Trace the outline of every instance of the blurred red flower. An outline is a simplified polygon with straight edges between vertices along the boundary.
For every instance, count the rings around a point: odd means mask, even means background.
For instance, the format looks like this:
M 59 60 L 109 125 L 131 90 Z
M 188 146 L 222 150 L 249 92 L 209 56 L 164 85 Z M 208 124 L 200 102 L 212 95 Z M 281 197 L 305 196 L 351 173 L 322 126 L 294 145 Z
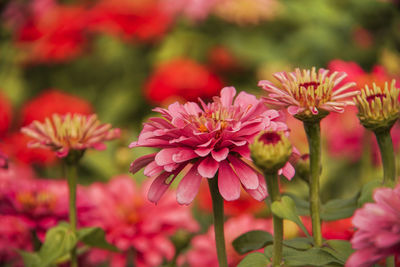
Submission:
M 50 117 L 52 114 L 57 113 L 61 115 L 65 115 L 69 113 L 73 114 L 78 113 L 85 115 L 89 115 L 93 113 L 93 108 L 89 102 L 79 97 L 53 89 L 45 91 L 35 98 L 26 103 L 22 109 L 22 125 L 27 125 L 36 120 L 43 122 L 46 117 Z
M 15 40 L 17 44 L 25 54 L 27 61 L 32 63 L 45 62 L 62 62 L 76 57 L 80 55 L 87 41 L 84 30 L 87 23 L 87 18 L 86 11 L 83 7 L 77 6 L 72 6 L 54 5 L 39 16 L 33 16 L 27 19 L 17 30 Z
M 147 99 L 156 104 L 159 104 L 163 102 L 171 102 L 178 99 L 190 101 L 196 101 L 200 96 L 203 100 L 212 98 L 212 96 L 218 95 L 223 85 L 219 77 L 218 77 L 204 66 L 190 59 L 184 58 L 179 58 L 163 63 L 159 66 L 148 80 L 145 90 L 145 95 Z
M 6 96 L 1 93 L 0 94 L 0 138 L 4 136 L 7 132 L 10 126 L 11 121 L 12 117 L 12 108 L 11 104 L 7 98 L 6 97 Z
M 331 239 L 350 240 L 352 237 L 355 231 L 355 229 L 352 223 L 353 216 L 349 218 L 341 219 L 334 221 L 323 221 L 321 225 L 321 229 L 323 238 L 327 239 Z M 310 217 L 302 217 L 302 220 L 305 226 L 309 232 L 310 234 L 312 231 L 311 225 L 311 221 Z
M 100 0 L 90 11 L 88 28 L 92 30 L 102 32 L 120 37 L 124 39 L 136 38 L 142 41 L 151 41 L 161 38 L 168 29 L 172 21 L 172 17 L 163 10 L 157 0 L 142 0 L 138 1 L 122 0 Z

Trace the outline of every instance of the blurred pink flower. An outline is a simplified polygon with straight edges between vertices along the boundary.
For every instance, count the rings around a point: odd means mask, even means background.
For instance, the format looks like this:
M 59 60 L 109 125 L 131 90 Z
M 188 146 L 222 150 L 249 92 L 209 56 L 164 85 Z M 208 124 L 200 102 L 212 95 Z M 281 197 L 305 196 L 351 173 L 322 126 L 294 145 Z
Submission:
M 262 230 L 272 232 L 273 230 L 272 220 L 260 219 L 255 219 L 251 216 L 247 214 L 244 214 L 238 217 L 231 218 L 225 223 L 224 227 L 225 231 L 227 256 L 229 266 L 236 266 L 243 257 L 235 251 L 232 245 L 232 241 L 239 236 L 244 233 L 251 230 Z M 214 232 L 214 228 L 212 225 L 206 234 L 196 236 L 191 241 L 191 248 L 187 254 L 179 261 L 186 262 L 192 267 L 218 266 L 218 261 L 216 252 Z
M 293 73 L 279 72 L 274 74 L 274 77 L 278 79 L 281 87 L 276 87 L 272 82 L 264 80 L 258 83 L 268 94 L 264 99 L 265 102 L 274 106 L 288 107 L 288 112 L 292 115 L 316 115 L 322 110 L 330 112 L 337 112 L 342 113 L 346 105 L 355 105 L 350 98 L 359 93 L 349 89 L 355 85 L 355 83 L 348 83 L 338 86 L 347 76 L 345 72 L 337 72 L 329 73 L 329 70 L 323 69 L 319 69 L 317 73 L 315 67 L 310 70 L 302 69 L 304 70 L 296 69 Z
M 115 139 L 119 137 L 120 133 L 120 129 L 111 129 L 111 124 L 101 124 L 96 115 L 95 114 L 88 116 L 77 114 L 72 114 L 69 113 L 64 116 L 57 114 L 53 114 L 51 118 L 46 118 L 44 122 L 35 121 L 26 127 L 22 127 L 21 131 L 25 134 L 35 139 L 27 145 L 31 147 L 40 147 L 49 148 L 56 151 L 57 156 L 62 157 L 66 157 L 70 150 L 84 150 L 88 148 L 94 148 L 98 150 L 105 149 L 104 141 Z
M 356 252 L 352 254 L 346 263 L 346 267 L 367 267 L 372 265 L 382 259 L 394 254 L 400 257 L 400 184 L 395 189 L 387 188 L 382 188 L 376 189 L 373 195 L 375 203 L 367 203 L 360 209 L 355 212 L 353 222 L 354 226 L 358 229 L 351 240 L 352 245 Z
M 21 258 L 17 252 L 16 249 L 32 251 L 32 246 L 31 233 L 29 228 L 27 224 L 22 220 L 19 217 L 3 215 L 0 215 L 0 225 L 1 223 L 0 232 L 0 264 L 6 264 L 3 266 L 23 266 Z
M 30 229 L 35 230 L 39 237 L 43 240 L 45 234 L 48 229 L 54 226 L 61 220 L 68 220 L 68 189 L 66 181 L 45 180 L 37 179 L 29 177 L 29 173 L 25 171 L 15 171 L 11 168 L 7 172 L 5 171 L 0 173 L 0 214 L 7 215 L 17 216 L 27 224 Z M 78 189 L 77 203 L 78 209 L 78 213 L 88 210 L 91 206 L 86 200 L 79 187 Z M 20 176 L 20 174 L 28 173 L 28 177 Z
M 164 10 L 174 15 L 182 14 L 184 16 L 190 19 L 190 20 L 197 21 L 206 19 L 207 17 L 212 11 L 217 3 L 221 2 L 221 0 L 175 0 L 172 4 L 170 0 L 161 0 L 161 5 Z
M 148 186 L 137 187 L 130 177 L 126 176 L 114 177 L 108 184 L 94 183 L 86 190 L 91 201 L 97 208 L 87 213 L 81 215 L 88 225 L 99 226 L 105 230 L 107 240 L 119 248 L 123 253 L 111 253 L 99 250 L 94 250 L 88 255 L 88 259 L 93 265 L 109 259 L 112 267 L 126 266 L 127 257 L 132 248 L 135 252 L 135 266 L 142 267 L 159 266 L 165 258 L 171 260 L 175 253 L 174 246 L 169 238 L 172 235 L 179 229 L 185 229 L 189 231 L 194 232 L 198 230 L 198 223 L 192 218 L 190 208 L 178 205 L 174 199 L 172 194 L 167 194 L 164 201 L 156 206 L 144 200 Z
M 243 185 L 244 189 L 256 199 L 261 201 L 266 195 L 266 185 L 262 175 L 249 165 L 250 159 L 248 144 L 261 130 L 287 130 L 286 124 L 281 121 L 280 113 L 275 110 L 268 110 L 262 102 L 252 95 L 242 92 L 234 99 L 236 91 L 233 87 L 226 87 L 221 90 L 221 97 L 215 97 L 213 102 L 206 104 L 200 100 L 201 106 L 193 102 L 188 102 L 184 105 L 177 103 L 171 104 L 167 109 L 157 108 L 153 110 L 162 114 L 162 118 L 156 117 L 151 118 L 146 122 L 137 142 L 131 143 L 130 147 L 152 147 L 161 148 L 161 151 L 138 158 L 131 165 L 130 171 L 134 173 L 146 166 L 144 175 L 155 178 L 149 190 L 148 199 L 153 202 L 158 202 L 177 175 L 183 170 L 188 171 L 178 185 L 177 194 L 177 201 L 181 204 L 190 204 L 198 193 L 202 177 L 213 178 L 218 171 L 218 187 L 223 199 L 230 201 L 240 198 L 240 186 Z M 294 168 L 288 163 L 284 168 L 284 174 L 290 179 L 294 174 Z

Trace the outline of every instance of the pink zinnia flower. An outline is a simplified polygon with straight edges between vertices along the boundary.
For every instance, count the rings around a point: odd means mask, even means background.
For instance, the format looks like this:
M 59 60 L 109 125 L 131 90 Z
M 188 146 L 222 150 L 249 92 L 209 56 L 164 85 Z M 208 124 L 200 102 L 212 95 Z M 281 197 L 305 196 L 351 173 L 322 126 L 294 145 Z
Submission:
M 351 98 L 359 93 L 355 91 L 347 91 L 356 84 L 351 82 L 340 86 L 339 85 L 347 75 L 343 72 L 337 72 L 329 73 L 329 70 L 323 69 L 319 69 L 317 73 L 315 67 L 310 70 L 296 68 L 295 72 L 290 73 L 282 72 L 275 73 L 274 76 L 281 83 L 281 88 L 277 87 L 271 82 L 264 80 L 258 83 L 268 94 L 264 99 L 266 103 L 276 106 L 288 107 L 288 112 L 292 115 L 302 115 L 309 116 L 316 115 L 323 110 L 329 112 L 337 112 L 342 113 L 345 106 L 354 104 Z
M 96 115 L 95 114 L 88 116 L 77 114 L 71 115 L 70 113 L 64 116 L 55 114 L 50 118 L 46 118 L 44 122 L 35 121 L 26 127 L 22 127 L 21 131 L 34 139 L 29 145 L 31 147 L 40 147 L 49 148 L 56 151 L 57 156 L 62 157 L 66 157 L 70 150 L 84 150 L 88 148 L 94 148 L 100 150 L 105 149 L 104 141 L 115 139 L 119 137 L 120 133 L 120 129 L 111 129 L 111 124 L 101 124 Z
M 148 199 L 153 202 L 158 202 L 177 175 L 185 168 L 187 172 L 178 185 L 177 194 L 177 201 L 181 204 L 190 204 L 198 192 L 202 177 L 212 178 L 218 173 L 218 184 L 219 192 L 225 200 L 231 201 L 240 198 L 240 185 L 255 198 L 260 201 L 266 197 L 266 186 L 263 176 L 259 173 L 249 164 L 250 158 L 248 144 L 260 131 L 268 129 L 275 130 L 287 130 L 286 124 L 281 121 L 280 113 L 275 110 L 268 110 L 262 102 L 252 95 L 242 92 L 234 99 L 236 91 L 233 87 L 226 87 L 221 90 L 221 97 L 215 97 L 213 102 L 206 104 L 200 100 L 201 106 L 193 102 L 189 102 L 183 105 L 176 103 L 172 104 L 166 109 L 159 108 L 153 109 L 161 114 L 162 118 L 156 117 L 152 118 L 145 124 L 137 142 L 133 142 L 129 147 L 152 147 L 161 148 L 161 151 L 138 158 L 131 165 L 130 171 L 134 173 L 145 166 L 144 175 L 155 178 L 149 191 Z M 289 179 L 294 175 L 294 168 L 288 163 L 284 171 Z
M 233 240 L 246 232 L 253 230 L 262 230 L 272 232 L 273 225 L 272 224 L 272 220 L 262 219 L 254 219 L 251 215 L 245 214 L 238 217 L 229 219 L 224 226 L 226 238 L 228 265 L 231 266 L 236 266 L 244 256 L 238 254 L 234 249 L 232 245 Z M 191 241 L 191 248 L 185 256 L 187 262 L 191 267 L 218 266 L 218 260 L 215 245 L 214 228 L 212 225 L 206 234 L 196 236 Z M 185 261 L 185 258 L 180 260 Z
M 357 266 L 358 267 L 366 267 L 371 266 L 378 261 L 394 254 L 400 257 L 400 183 L 395 189 L 387 188 L 381 188 L 376 190 L 373 195 L 375 203 L 367 203 L 360 209 L 355 212 L 353 223 L 356 228 L 358 228 L 351 241 L 352 245 L 356 252 L 351 255 L 346 264 L 347 267 Z
M 32 178 L 26 178 L 16 175 L 24 173 L 20 171 L 13 171 L 11 167 L 8 172 L 4 171 L 0 173 L 0 214 L 7 215 L 17 216 L 27 224 L 30 229 L 34 230 L 43 241 L 46 231 L 50 228 L 54 226 L 60 221 L 68 219 L 68 189 L 66 181 L 43 180 Z M 79 187 L 77 202 L 78 208 L 78 213 L 88 210 L 91 206 L 86 200 Z
M 189 231 L 194 232 L 198 230 L 198 223 L 192 218 L 190 208 L 178 205 L 171 194 L 166 195 L 165 201 L 156 206 L 144 200 L 148 186 L 137 187 L 130 177 L 123 176 L 113 178 L 108 184 L 95 183 L 90 186 L 87 193 L 91 201 L 97 208 L 88 213 L 82 215 L 83 219 L 90 225 L 99 226 L 105 230 L 107 240 L 120 249 L 122 253 L 111 253 L 99 250 L 94 250 L 89 255 L 88 261 L 95 265 L 103 261 L 110 260 L 112 267 L 126 266 L 127 258 L 132 247 L 135 252 L 135 266 L 160 266 L 164 258 L 171 260 L 174 255 L 175 250 L 173 245 L 169 238 L 172 235 L 179 229 L 185 229 Z

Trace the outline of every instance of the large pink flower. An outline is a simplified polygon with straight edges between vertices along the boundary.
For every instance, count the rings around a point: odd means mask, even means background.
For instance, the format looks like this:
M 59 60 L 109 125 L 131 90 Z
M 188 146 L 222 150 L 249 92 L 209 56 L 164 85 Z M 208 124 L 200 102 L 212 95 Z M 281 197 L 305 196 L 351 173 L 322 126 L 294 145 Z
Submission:
M 135 266 L 160 266 L 164 258 L 171 260 L 174 255 L 175 250 L 173 245 L 169 238 L 173 234 L 179 229 L 185 229 L 193 232 L 198 230 L 198 223 L 191 217 L 190 208 L 178 205 L 174 199 L 173 195 L 168 194 L 163 202 L 156 206 L 144 200 L 148 186 L 138 188 L 131 178 L 126 176 L 114 177 L 108 184 L 95 183 L 91 185 L 88 190 L 88 195 L 91 201 L 97 208 L 88 213 L 82 214 L 83 220 L 89 225 L 99 226 L 105 230 L 107 240 L 119 248 L 122 253 L 110 253 L 99 250 L 95 250 L 89 254 L 89 263 L 96 264 L 109 259 L 112 267 L 126 266 L 127 259 L 132 248 L 135 252 Z
M 400 257 L 400 183 L 395 189 L 387 188 L 382 188 L 375 190 L 373 197 L 376 203 L 369 203 L 365 205 L 360 209 L 355 212 L 353 223 L 358 229 L 354 235 L 351 241 L 353 247 L 357 251 L 347 260 L 346 267 L 358 266 L 356 267 L 365 267 L 370 266 L 382 259 L 394 254 Z
M 153 117 L 145 124 L 137 142 L 133 142 L 129 147 L 152 147 L 161 148 L 161 151 L 138 158 L 131 165 L 130 171 L 134 173 L 145 166 L 144 175 L 155 178 L 149 191 L 148 199 L 153 202 L 157 202 L 165 192 L 177 175 L 183 170 L 188 171 L 180 182 L 177 191 L 177 201 L 181 204 L 190 204 L 198 192 L 202 177 L 212 178 L 218 174 L 218 189 L 224 199 L 230 201 L 238 199 L 240 195 L 240 185 L 256 199 L 261 200 L 266 197 L 266 186 L 263 176 L 251 166 L 248 144 L 261 130 L 287 130 L 286 124 L 281 121 L 280 113 L 275 110 L 268 110 L 262 102 L 252 95 L 242 92 L 234 99 L 236 92 L 233 87 L 226 87 L 221 90 L 221 97 L 215 97 L 213 102 L 206 104 L 200 100 L 201 107 L 192 101 L 182 105 L 178 103 L 171 104 L 167 109 L 157 108 L 153 110 L 160 113 L 162 117 Z M 290 179 L 294 174 L 294 168 L 288 163 L 282 172 Z
M 246 232 L 252 230 L 262 230 L 272 232 L 272 220 L 262 219 L 254 219 L 251 215 L 245 214 L 238 217 L 229 219 L 225 224 L 225 228 L 228 262 L 229 266 L 236 266 L 243 257 L 236 252 L 231 244 L 234 239 Z M 212 226 L 206 234 L 197 236 L 192 239 L 191 243 L 192 249 L 187 253 L 182 261 L 187 261 L 190 267 L 218 266 L 218 260 L 215 246 L 214 227 Z

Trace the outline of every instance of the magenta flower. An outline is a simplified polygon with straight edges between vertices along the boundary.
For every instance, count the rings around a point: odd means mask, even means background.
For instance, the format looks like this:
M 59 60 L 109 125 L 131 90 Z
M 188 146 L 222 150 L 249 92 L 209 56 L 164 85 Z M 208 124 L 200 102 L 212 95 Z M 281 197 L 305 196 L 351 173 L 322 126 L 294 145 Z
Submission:
M 34 121 L 29 125 L 20 129 L 23 133 L 35 139 L 27 145 L 31 147 L 38 147 L 49 148 L 56 151 L 57 156 L 62 158 L 67 156 L 70 150 L 84 150 L 88 148 L 93 148 L 99 150 L 105 149 L 104 141 L 115 139 L 119 137 L 120 133 L 120 129 L 110 129 L 112 128 L 110 124 L 101 124 L 96 115 L 94 114 L 89 116 L 78 114 L 72 114 L 69 113 L 66 115 L 53 114 L 52 118 L 46 118 L 44 122 Z
M 346 267 L 368 267 L 389 256 L 394 255 L 400 256 L 400 183 L 395 189 L 387 188 L 382 188 L 375 190 L 373 197 L 376 203 L 367 203 L 360 209 L 355 212 L 353 223 L 356 228 L 358 228 L 351 241 L 352 245 L 356 252 L 352 254 L 346 263 Z
M 277 87 L 271 82 L 264 80 L 258 83 L 268 94 L 264 99 L 266 103 L 277 106 L 288 107 L 288 112 L 293 115 L 317 115 L 322 110 L 343 113 L 345 105 L 354 105 L 351 98 L 359 93 L 348 89 L 357 85 L 353 82 L 343 84 L 339 84 L 346 78 L 347 74 L 343 72 L 337 72 L 329 73 L 329 70 L 323 69 L 319 69 L 317 73 L 315 67 L 310 70 L 301 70 L 297 68 L 294 72 L 290 73 L 282 72 L 275 73 L 274 76 L 280 83 L 281 87 Z
M 236 92 L 233 87 L 224 87 L 221 92 L 221 97 L 214 97 L 213 102 L 206 104 L 200 100 L 201 106 L 193 102 L 189 102 L 183 105 L 178 103 L 171 104 L 167 109 L 157 108 L 153 110 L 160 113 L 162 117 L 154 117 L 149 119 L 139 136 L 138 141 L 131 143 L 130 148 L 137 147 L 150 147 L 161 148 L 161 151 L 138 158 L 131 165 L 130 171 L 134 173 L 146 166 L 144 170 L 144 175 L 155 178 L 148 193 L 148 199 L 153 202 L 158 202 L 177 175 L 185 169 L 186 173 L 178 185 L 177 194 L 177 201 L 181 204 L 190 204 L 198 192 L 202 177 L 213 178 L 218 173 L 218 184 L 219 192 L 225 200 L 230 201 L 239 199 L 241 183 L 246 191 L 256 199 L 261 201 L 266 195 L 266 186 L 263 176 L 252 167 L 248 145 L 260 131 L 268 129 L 275 131 L 280 130 L 287 131 L 287 126 L 282 121 L 281 115 L 275 110 L 268 110 L 262 102 L 252 95 L 242 92 L 234 99 Z M 288 163 L 282 172 L 290 179 L 294 174 L 294 168 Z
M 81 215 L 86 224 L 90 226 L 94 225 L 100 227 L 105 230 L 107 240 L 121 250 L 121 253 L 113 253 L 100 250 L 93 250 L 88 256 L 88 261 L 96 266 L 101 262 L 109 260 L 112 267 L 126 266 L 129 253 L 132 249 L 135 251 L 134 258 L 135 266 L 142 267 L 160 266 L 164 259 L 171 260 L 175 252 L 174 246 L 169 237 L 175 233 L 178 229 L 184 229 L 193 232 L 198 231 L 198 223 L 192 218 L 190 208 L 178 205 L 171 194 L 166 195 L 165 201 L 156 206 L 146 201 L 144 201 L 148 186 L 137 187 L 131 177 L 123 176 L 113 178 L 108 184 L 94 183 L 88 189 L 87 193 L 91 201 L 97 208 Z

